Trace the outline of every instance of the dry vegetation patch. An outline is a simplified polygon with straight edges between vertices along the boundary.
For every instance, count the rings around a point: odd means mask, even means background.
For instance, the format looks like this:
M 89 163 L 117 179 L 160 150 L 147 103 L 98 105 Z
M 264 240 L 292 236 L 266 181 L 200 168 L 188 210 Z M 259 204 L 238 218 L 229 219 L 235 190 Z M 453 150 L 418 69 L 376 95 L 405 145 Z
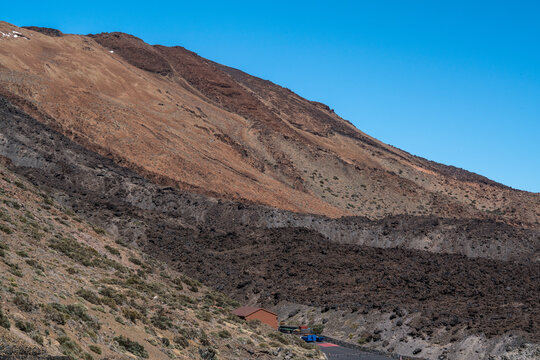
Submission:
M 232 315 L 231 310 L 240 304 L 223 294 L 206 288 L 197 281 L 185 276 L 92 226 L 58 204 L 49 196 L 38 191 L 31 185 L 13 176 L 6 168 L 0 167 L 0 222 L 2 233 L 0 240 L 0 327 L 14 336 L 18 341 L 43 354 L 64 354 L 74 359 L 123 358 L 133 357 L 159 359 L 208 358 L 272 358 L 272 330 L 261 325 L 247 324 Z M 275 347 L 287 348 L 279 353 L 294 358 L 319 357 L 319 353 L 295 345 L 276 342 Z

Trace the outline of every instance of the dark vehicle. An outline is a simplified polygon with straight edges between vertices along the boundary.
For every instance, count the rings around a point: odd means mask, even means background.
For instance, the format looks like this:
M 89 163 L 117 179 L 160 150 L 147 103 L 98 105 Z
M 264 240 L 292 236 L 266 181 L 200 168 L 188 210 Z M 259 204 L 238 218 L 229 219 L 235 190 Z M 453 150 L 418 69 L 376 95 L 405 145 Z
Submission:
M 300 328 L 297 326 L 292 326 L 282 325 L 278 327 L 278 331 L 288 334 L 292 334 Z

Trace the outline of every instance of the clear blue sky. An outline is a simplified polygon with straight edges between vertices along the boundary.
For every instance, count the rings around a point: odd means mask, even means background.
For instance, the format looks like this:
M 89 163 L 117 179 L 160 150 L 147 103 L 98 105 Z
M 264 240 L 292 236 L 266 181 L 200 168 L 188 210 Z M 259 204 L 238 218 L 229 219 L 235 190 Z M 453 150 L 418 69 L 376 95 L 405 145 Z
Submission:
M 53 27 L 69 33 L 86 33 L 121 31 L 133 34 L 152 44 L 181 45 L 210 59 L 245 71 L 287 87 L 309 99 L 324 102 L 363 131 L 387 143 L 432 160 L 464 168 L 518 189 L 540 192 L 540 3 L 536 1 L 326 1 L 143 1 L 98 1 L 82 4 L 75 1 L 43 1 L 3 2 L 1 19 L 17 25 L 32 25 Z

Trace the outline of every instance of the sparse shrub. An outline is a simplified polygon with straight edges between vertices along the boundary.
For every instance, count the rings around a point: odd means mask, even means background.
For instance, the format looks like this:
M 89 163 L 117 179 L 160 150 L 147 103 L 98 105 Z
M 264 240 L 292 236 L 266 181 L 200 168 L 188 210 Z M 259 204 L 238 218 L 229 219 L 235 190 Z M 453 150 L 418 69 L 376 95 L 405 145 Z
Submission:
M 158 346 L 158 342 L 154 339 L 147 339 L 148 342 L 152 345 L 157 347 Z
M 4 203 L 9 206 L 17 210 L 18 210 L 22 207 L 21 206 L 17 201 L 3 200 Z
M 34 330 L 35 329 L 35 325 L 33 323 L 25 321 L 21 319 L 16 319 L 15 322 L 15 326 L 22 331 L 28 333 Z
M 133 309 L 129 308 L 123 308 L 122 311 L 124 317 L 134 323 L 136 323 L 137 320 L 140 320 L 144 317 L 139 312 Z
M 216 291 L 211 290 L 206 293 L 204 297 L 204 301 L 209 305 L 214 305 L 218 307 L 237 307 L 240 305 L 237 301 L 232 299 L 228 297 L 224 294 Z
M 76 293 L 76 295 L 95 305 L 97 305 L 101 304 L 101 302 L 98 295 L 94 292 L 90 290 L 86 289 L 79 289 Z
M 18 277 L 23 277 L 23 274 L 18 264 L 11 263 L 7 261 L 4 261 L 5 264 L 9 266 L 9 272 L 14 275 Z
M 170 319 L 170 317 L 166 312 L 164 308 L 160 308 L 150 319 L 153 325 L 158 328 L 162 330 L 165 330 L 171 327 L 172 327 L 172 323 Z
M 123 241 L 120 239 L 116 239 L 115 242 L 117 244 L 124 247 L 128 247 L 128 244 Z
M 63 354 L 68 356 L 71 358 L 78 358 L 78 356 L 82 353 L 82 349 L 72 340 L 69 337 L 65 336 L 61 336 L 57 339 L 59 343 L 60 343 Z
M 260 320 L 256 319 L 254 320 L 249 320 L 247 323 L 250 328 L 254 330 L 260 327 L 262 323 L 261 322 Z
M 75 239 L 62 237 L 63 236 L 57 236 L 49 242 L 49 247 L 60 252 L 65 255 L 83 265 L 90 267 L 109 268 L 109 267 L 121 272 L 126 272 L 127 270 L 124 266 L 113 260 L 103 256 L 94 249 L 90 247 L 78 243 Z
M 194 329 L 190 328 L 179 328 L 178 331 L 179 331 L 179 335 L 189 340 L 194 340 L 199 337 L 199 333 Z
M 365 336 L 361 336 L 357 341 L 357 342 L 359 345 L 363 345 L 367 343 L 368 341 L 367 337 Z
M 97 354 L 101 354 L 102 352 L 101 348 L 99 346 L 91 344 L 88 348 L 93 352 Z
M 156 294 L 160 295 L 164 295 L 163 285 L 157 282 L 146 282 L 140 278 L 136 276 L 131 276 L 126 279 L 123 285 L 137 291 L 145 293 L 148 295 L 152 295 Z
M 176 278 L 172 280 L 172 281 L 175 286 L 176 290 L 183 290 L 182 280 L 180 278 Z
M 93 329 L 98 330 L 100 329 L 100 325 L 98 321 L 90 316 L 87 310 L 84 306 L 80 304 L 76 304 L 64 305 L 56 303 L 50 303 L 43 308 L 46 313 L 47 318 L 61 325 L 65 324 L 66 319 L 70 318 L 84 322 L 85 324 Z
M 79 319 L 85 321 L 90 321 L 91 319 L 88 313 L 86 308 L 83 305 L 79 304 L 70 304 L 64 307 L 66 313 L 72 317 L 76 319 Z
M 59 218 L 60 217 L 55 217 L 54 220 L 63 225 L 67 227 L 70 227 L 71 225 L 63 219 Z
M 37 343 L 42 346 L 44 345 L 44 338 L 40 334 L 34 333 L 31 338 Z
M 0 327 L 2 327 L 9 330 L 11 326 L 10 322 L 7 316 L 4 314 L 2 309 L 0 307 Z
M 128 272 L 127 268 L 116 261 L 108 258 L 106 257 L 101 257 L 100 259 L 96 259 L 94 266 L 98 267 L 105 268 L 109 267 L 115 269 L 117 272 L 117 274 L 121 273 L 120 274 Z
M 136 265 L 141 266 L 144 264 L 138 259 L 134 257 L 129 257 L 129 261 Z
M 92 340 L 96 341 L 98 337 L 98 336 L 94 331 L 90 329 L 86 329 L 86 333 Z
M 107 234 L 105 233 L 107 232 L 103 229 L 99 227 L 93 227 L 93 231 L 94 230 L 96 234 L 101 235 Z
M 275 340 L 284 345 L 288 345 L 290 343 L 288 339 L 282 334 L 277 332 L 272 332 L 268 334 L 269 337 Z
M 206 333 L 201 329 L 200 332 L 199 336 L 199 340 L 201 344 L 201 345 L 205 346 L 209 346 L 210 344 L 210 342 Z
M 120 251 L 117 249 L 109 245 L 105 245 L 105 249 L 109 251 L 112 254 L 116 256 L 120 256 Z
M 55 303 L 44 305 L 43 310 L 45 314 L 45 319 L 52 321 L 60 325 L 64 325 L 67 317 L 64 313 L 64 312 L 59 310 L 57 305 L 62 306 L 62 305 Z
M 181 335 L 177 335 L 173 338 L 173 342 L 174 342 L 179 346 L 182 348 L 187 348 L 189 345 L 188 339 Z
M 95 249 L 79 244 L 76 240 L 68 238 L 61 237 L 59 238 L 53 238 L 48 246 L 51 248 L 58 251 L 81 264 L 85 266 L 93 266 L 95 258 L 100 256 L 98 252 Z
M 224 329 L 220 331 L 219 330 L 218 335 L 219 337 L 224 339 L 231 338 L 231 336 L 230 332 L 225 329 Z
M 0 231 L 1 231 L 7 234 L 12 234 L 13 232 L 13 230 L 4 224 L 0 224 Z
M 193 298 L 183 294 L 178 294 L 176 297 L 176 302 L 177 300 L 178 304 L 183 305 L 195 304 L 197 303 L 197 299 Z
M 147 274 L 144 269 L 140 269 L 140 268 L 136 270 L 136 272 L 137 276 L 141 278 L 146 280 L 147 276 Z
M 182 280 L 188 287 L 190 291 L 194 292 L 198 292 L 201 285 L 200 282 L 197 281 L 193 279 L 191 279 L 187 277 L 183 277 Z
M 94 329 L 99 330 L 100 326 L 99 322 L 88 314 L 88 310 L 83 305 L 79 304 L 71 304 L 66 307 L 68 315 L 74 319 L 83 321 L 89 326 Z
M 92 307 L 92 310 L 102 312 L 100 313 L 105 313 L 105 310 L 103 306 L 100 305 Z
M 46 194 L 40 194 L 40 197 L 41 195 L 43 199 L 43 203 L 47 205 L 52 206 L 54 204 L 51 198 Z
M 137 356 L 144 357 L 142 358 L 147 358 L 149 357 L 148 353 L 142 345 L 135 341 L 133 341 L 123 336 L 119 336 L 114 338 L 114 340 L 118 343 L 121 348 Z
M 146 333 L 151 335 L 153 336 L 157 336 L 157 334 L 153 328 L 148 326 L 145 326 L 144 328 Z
M 24 261 L 30 266 L 38 270 L 43 271 L 44 271 L 44 269 L 42 265 L 37 261 L 33 259 L 28 259 Z
M 104 287 L 99 290 L 100 295 L 102 295 L 102 297 L 101 302 L 106 305 L 107 305 L 112 308 L 116 308 L 116 307 L 125 303 L 126 299 L 125 295 L 124 295 L 113 289 L 109 287 Z
M 162 344 L 166 347 L 170 346 L 170 340 L 168 338 L 164 337 L 162 337 L 161 340 Z
M 1 208 L 0 208 L 0 220 L 2 220 L 9 223 L 13 223 L 13 221 L 11 217 L 7 211 L 5 209 Z
M 34 310 L 35 309 L 35 305 L 30 301 L 28 294 L 19 292 L 14 296 L 13 303 L 22 311 L 26 312 L 30 312 Z
M 324 325 L 322 324 L 317 324 L 312 326 L 312 330 L 314 334 L 318 335 L 322 334 L 322 333 L 324 329 Z
M 4 244 L 0 243 L 0 257 L 5 257 L 6 252 L 7 248 L 8 247 Z
M 212 320 L 212 316 L 209 312 L 202 310 L 204 311 L 197 312 L 199 313 L 195 316 L 199 319 L 206 322 L 210 322 Z
M 237 316 L 232 313 L 227 313 L 227 318 L 226 316 L 227 321 L 235 323 L 244 323 L 244 320 Z
M 67 272 L 72 275 L 75 274 L 79 273 L 78 272 L 78 270 L 72 267 L 68 267 L 66 270 L 66 272 Z
M 217 359 L 216 354 L 216 350 L 210 347 L 205 347 L 207 348 L 199 348 L 199 350 L 198 350 L 200 358 L 204 360 L 213 360 Z
M 129 302 L 129 305 L 140 313 L 141 317 L 141 319 L 144 319 L 147 315 L 148 308 L 146 304 L 138 304 L 134 299 L 133 301 L 133 296 L 130 295 L 131 299 L 132 298 Z
M 16 250 L 16 253 L 18 256 L 26 258 L 29 257 L 28 253 L 26 251 L 22 250 L 18 250 L 17 252 Z

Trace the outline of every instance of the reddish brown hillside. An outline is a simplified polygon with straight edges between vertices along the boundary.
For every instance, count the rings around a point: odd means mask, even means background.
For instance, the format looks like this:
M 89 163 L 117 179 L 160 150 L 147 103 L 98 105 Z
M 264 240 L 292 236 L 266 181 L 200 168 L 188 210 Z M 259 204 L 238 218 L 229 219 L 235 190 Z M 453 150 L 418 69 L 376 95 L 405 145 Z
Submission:
M 2 94 L 34 116 L 89 148 L 113 159 L 118 163 L 132 168 L 156 182 L 213 196 L 264 204 L 293 211 L 322 214 L 329 216 L 360 215 L 377 218 L 392 214 L 432 215 L 461 218 L 495 218 L 514 224 L 537 227 L 540 216 L 540 196 L 507 188 L 481 176 L 416 157 L 369 137 L 341 118 L 325 105 L 304 99 L 285 88 L 202 58 L 181 47 L 150 46 L 134 36 L 118 33 L 85 36 L 65 35 L 46 29 L 21 29 L 6 23 L 0 23 L 0 31 L 7 34 L 17 30 L 26 37 L 0 37 L 0 87 Z

